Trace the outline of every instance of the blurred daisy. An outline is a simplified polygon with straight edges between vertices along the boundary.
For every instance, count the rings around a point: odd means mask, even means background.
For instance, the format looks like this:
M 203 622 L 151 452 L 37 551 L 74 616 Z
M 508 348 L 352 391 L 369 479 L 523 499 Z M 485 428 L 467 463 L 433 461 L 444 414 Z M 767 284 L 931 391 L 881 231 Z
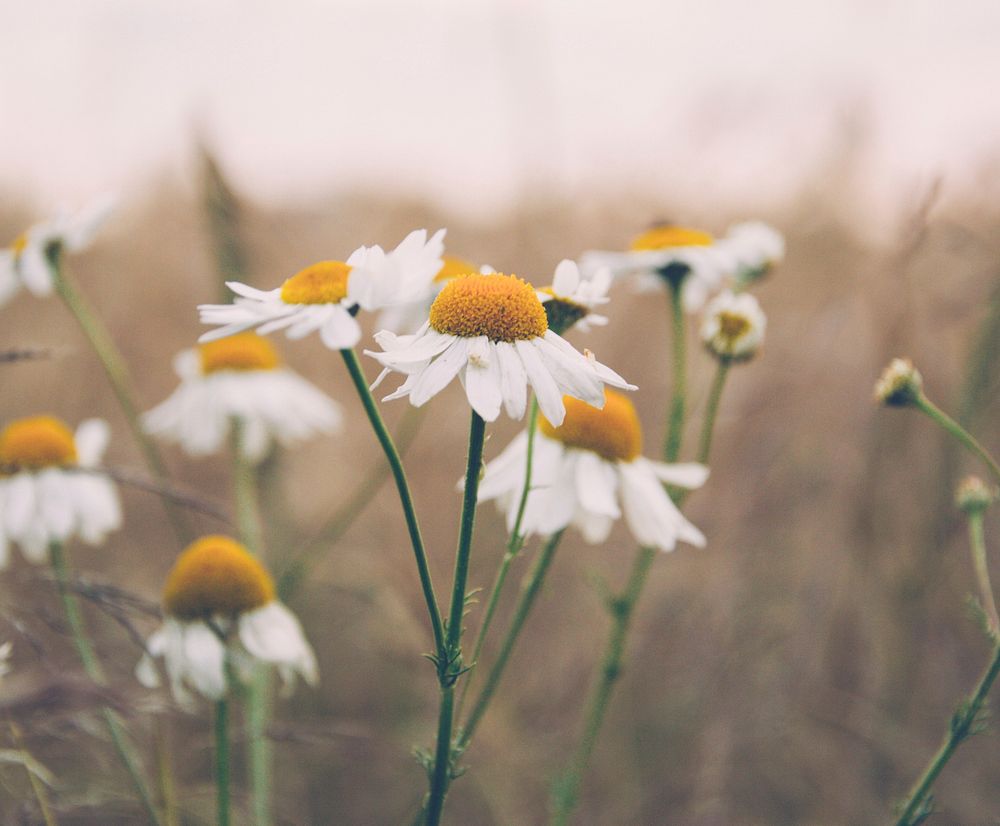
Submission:
M 588 278 L 582 278 L 578 265 L 571 260 L 564 259 L 557 265 L 551 286 L 540 289 L 537 294 L 544 307 L 550 329 L 560 334 L 574 326 L 583 331 L 589 331 L 590 325 L 603 326 L 608 323 L 607 317 L 592 312 L 597 307 L 609 302 L 607 295 L 612 279 L 611 270 L 605 267 L 597 270 Z
M 431 304 L 438 294 L 450 280 L 461 275 L 479 272 L 481 273 L 492 272 L 492 268 L 486 267 L 478 268 L 473 264 L 463 259 L 445 255 L 441 269 L 434 277 L 430 290 L 426 295 L 417 300 L 404 304 L 397 304 L 387 307 L 381 311 L 376 321 L 376 329 L 387 330 L 399 334 L 412 334 L 426 321 Z
M 10 660 L 12 653 L 12 643 L 9 641 L 0 645 L 0 681 L 11 672 Z
M 101 473 L 84 471 L 96 468 L 106 448 L 109 437 L 109 427 L 103 420 L 91 419 L 81 423 L 75 434 L 59 419 L 49 416 L 37 416 L 13 421 L 0 432 L 0 569 L 8 564 L 10 542 L 18 544 L 27 559 L 35 563 L 47 562 L 49 544 L 78 536 L 90 545 L 101 545 L 108 533 L 121 527 L 122 515 L 118 495 L 110 480 Z
M 703 534 L 681 514 L 664 489 L 664 483 L 687 488 L 701 487 L 708 475 L 708 468 L 699 464 L 664 464 L 641 457 L 642 431 L 635 408 L 627 397 L 608 389 L 605 406 L 600 410 L 575 399 L 566 397 L 566 417 L 560 427 L 542 419 L 534 441 L 531 486 L 522 522 L 524 534 L 550 535 L 570 525 L 578 528 L 589 543 L 603 542 L 622 513 L 633 536 L 641 545 L 671 551 L 679 539 L 700 547 L 706 543 Z M 487 464 L 478 492 L 480 501 L 494 500 L 506 515 L 508 530 L 513 530 L 525 478 L 528 435 L 526 431 L 518 435 L 496 459 Z
M 703 307 L 708 297 L 722 286 L 728 276 L 733 274 L 736 264 L 731 252 L 711 235 L 704 231 L 671 225 L 659 225 L 634 238 L 627 252 L 590 251 L 580 258 L 580 265 L 585 274 L 590 274 L 601 268 L 609 268 L 615 276 L 637 276 L 636 285 L 642 291 L 658 289 L 666 282 L 682 283 L 682 295 L 685 309 L 689 312 L 697 312 Z
M 701 339 L 708 350 L 721 360 L 732 362 L 748 360 L 754 356 L 763 342 L 766 326 L 766 318 L 757 300 L 749 293 L 737 293 L 727 290 L 714 297 L 706 306 L 700 330 Z
M 384 352 L 364 351 L 386 367 L 373 388 L 392 370 L 408 376 L 402 385 L 384 400 L 409 396 L 412 405 L 421 406 L 459 376 L 471 407 L 487 421 L 495 421 L 503 407 L 511 418 L 521 418 L 525 413 L 528 383 L 534 389 L 541 410 L 552 422 L 561 423 L 564 415 L 563 394 L 569 395 L 595 405 L 604 404 L 603 384 L 629 389 L 636 389 L 612 370 L 576 350 L 549 328 L 545 310 L 531 285 L 517 277 L 501 274 L 474 274 L 455 278 L 447 284 L 431 306 L 429 318 L 415 335 L 400 336 L 384 331 L 374 336 Z
M 178 558 L 167 579 L 163 597 L 165 622 L 147 641 L 147 652 L 137 666 L 136 675 L 147 688 L 161 685 L 153 658 L 163 656 L 172 692 L 179 703 L 191 704 L 190 688 L 211 700 L 223 699 L 230 687 L 230 676 L 242 681 L 249 679 L 257 662 L 276 666 L 287 690 L 292 688 L 296 672 L 311 686 L 319 680 L 316 658 L 294 614 L 276 599 L 274 581 L 262 564 L 239 543 L 225 536 L 209 535 L 194 542 Z
M 263 459 L 275 441 L 286 446 L 338 429 L 342 418 L 339 406 L 312 384 L 282 365 L 272 343 L 254 333 L 242 333 L 183 351 L 175 358 L 175 369 L 182 383 L 167 400 L 142 416 L 146 431 L 177 443 L 191 456 L 204 456 L 224 449 L 234 420 L 240 420 L 242 428 L 241 448 L 245 456 L 255 462 Z
M 227 286 L 239 296 L 231 305 L 200 305 L 200 318 L 203 323 L 222 326 L 201 336 L 200 341 L 206 342 L 254 328 L 262 335 L 284 329 L 289 338 L 298 339 L 318 331 L 324 344 L 331 349 L 351 348 L 360 340 L 361 330 L 354 316 L 358 309 L 373 311 L 397 304 L 411 303 L 429 295 L 434 277 L 441 270 L 444 230 L 440 230 L 428 240 L 426 229 L 411 232 L 393 251 L 387 253 L 378 246 L 358 248 L 346 261 L 323 261 L 310 266 L 288 279 L 276 290 L 262 291 L 238 282 L 227 282 Z
M 61 212 L 51 219 L 35 224 L 18 237 L 6 248 L 0 248 L 0 307 L 23 287 L 37 297 L 44 297 L 51 294 L 54 287 L 48 259 L 49 252 L 54 246 L 69 252 L 76 252 L 86 248 L 111 213 L 114 205 L 114 199 L 107 197 L 97 200 L 75 213 Z
M 741 284 L 748 284 L 761 278 L 784 259 L 785 251 L 785 242 L 783 236 L 777 230 L 761 221 L 750 221 L 732 225 L 720 243 L 732 257 L 735 265 L 737 282 Z

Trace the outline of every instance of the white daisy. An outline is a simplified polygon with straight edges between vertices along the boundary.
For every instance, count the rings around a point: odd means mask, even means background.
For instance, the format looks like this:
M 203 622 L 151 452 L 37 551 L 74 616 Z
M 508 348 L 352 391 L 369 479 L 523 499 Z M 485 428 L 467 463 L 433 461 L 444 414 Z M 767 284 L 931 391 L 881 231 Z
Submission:
M 708 468 L 699 464 L 664 464 L 641 457 L 642 432 L 634 406 L 627 397 L 608 389 L 605 406 L 600 410 L 571 398 L 566 399 L 566 417 L 560 427 L 542 419 L 534 440 L 531 485 L 520 529 L 526 534 L 550 535 L 573 524 L 590 544 L 603 542 L 624 510 L 625 522 L 640 545 L 671 551 L 679 539 L 700 547 L 706 543 L 703 534 L 681 514 L 664 489 L 664 483 L 687 488 L 701 487 L 708 475 Z M 478 492 L 479 501 L 496 500 L 499 508 L 506 514 L 508 530 L 513 529 L 523 488 L 527 458 L 527 432 L 520 433 L 496 459 L 487 464 Z
M 74 435 L 62 421 L 50 416 L 38 416 L 13 421 L 0 432 L 0 569 L 9 562 L 9 542 L 17 543 L 27 559 L 35 563 L 46 563 L 50 542 L 64 542 L 76 535 L 92 546 L 101 544 L 108 533 L 121 527 L 122 513 L 116 489 L 105 475 L 85 470 L 96 468 L 107 446 L 110 428 L 103 420 L 93 419 L 83 422 Z
M 150 433 L 177 443 L 191 456 L 204 456 L 224 449 L 234 420 L 240 420 L 242 429 L 242 452 L 253 462 L 263 460 L 274 442 L 287 446 L 320 434 L 330 433 L 339 428 L 342 418 L 339 406 L 316 387 L 288 368 L 281 366 L 278 355 L 269 341 L 253 333 L 243 333 L 201 345 L 178 354 L 173 365 L 182 382 L 171 396 L 143 416 L 143 427 Z
M 318 330 L 324 344 L 331 349 L 348 349 L 360 341 L 361 329 L 354 316 L 358 308 L 368 312 L 421 299 L 429 294 L 434 276 L 441 270 L 444 230 L 440 230 L 428 240 L 426 229 L 412 232 L 392 251 L 387 253 L 378 246 L 358 248 L 346 261 L 323 261 L 308 267 L 287 280 L 276 290 L 262 291 L 238 282 L 226 282 L 239 297 L 230 305 L 200 305 L 200 318 L 203 323 L 223 326 L 201 336 L 200 341 L 210 341 L 253 328 L 263 335 L 283 328 L 290 339 L 299 339 Z
M 385 330 L 374 336 L 384 352 L 364 351 L 387 368 L 372 387 L 377 386 L 390 370 L 406 374 L 405 382 L 384 400 L 409 396 L 412 405 L 421 406 L 458 376 L 472 408 L 487 421 L 495 421 L 503 407 L 512 418 L 521 418 L 525 413 L 528 383 L 533 387 L 541 410 L 550 421 L 560 423 L 564 417 L 563 395 L 569 395 L 595 405 L 604 404 L 603 384 L 635 390 L 614 371 L 578 351 L 549 328 L 545 311 L 532 286 L 515 276 L 473 274 L 456 278 L 447 284 L 432 305 L 429 319 L 414 336 L 397 336 Z
M 68 252 L 76 252 L 86 248 L 112 211 L 114 203 L 112 198 L 106 197 L 95 201 L 75 213 L 61 212 L 52 218 L 34 225 L 18 237 L 5 249 L 0 249 L 0 307 L 17 293 L 22 286 L 37 297 L 46 297 L 52 293 L 54 286 L 47 258 L 50 248 L 57 246 Z
M 741 283 L 748 284 L 762 277 L 774 266 L 778 264 L 785 258 L 785 239 L 779 232 L 764 222 L 756 221 L 748 221 L 731 226 L 724 237 L 719 242 L 732 257 L 736 266 L 737 280 Z
M 708 350 L 720 359 L 732 362 L 748 360 L 753 357 L 762 345 L 766 327 L 766 317 L 755 297 L 748 293 L 737 293 L 727 290 L 714 297 L 706 306 L 700 330 L 701 339 Z
M 461 275 L 479 272 L 484 274 L 494 271 L 486 266 L 479 268 L 466 260 L 444 255 L 442 267 L 434 277 L 429 293 L 417 300 L 402 304 L 395 304 L 381 310 L 376 320 L 376 328 L 399 334 L 413 334 L 426 320 L 433 300 L 450 280 Z
M 601 268 L 608 267 L 615 276 L 636 276 L 636 287 L 642 291 L 661 289 L 664 282 L 681 282 L 684 307 L 689 312 L 697 312 L 702 308 L 711 294 L 718 290 L 735 271 L 736 265 L 732 252 L 706 232 L 672 225 L 661 225 L 653 228 L 635 238 L 626 252 L 590 251 L 581 256 L 580 265 L 585 274 L 590 274 Z
M 163 625 L 148 640 L 146 652 L 135 670 L 140 682 L 149 687 L 157 687 L 161 680 L 152 658 L 163 656 L 172 692 L 179 703 L 191 704 L 190 687 L 208 699 L 220 700 L 229 692 L 231 676 L 244 681 L 249 677 L 256 662 L 275 665 L 288 690 L 293 686 L 296 672 L 311 686 L 319 680 L 315 654 L 306 639 L 299 622 L 289 609 L 276 600 L 274 580 L 261 563 L 237 542 L 225 536 L 213 535 L 198 539 L 180 555 L 168 577 L 163 596 L 165 619 Z
M 611 270 L 606 267 L 595 270 L 588 278 L 582 277 L 578 265 L 571 260 L 564 259 L 557 265 L 551 286 L 538 291 L 539 300 L 543 303 L 550 328 L 560 334 L 574 326 L 585 332 L 589 331 L 590 325 L 603 326 L 609 322 L 606 317 L 592 311 L 597 307 L 609 302 L 607 295 L 612 279 Z

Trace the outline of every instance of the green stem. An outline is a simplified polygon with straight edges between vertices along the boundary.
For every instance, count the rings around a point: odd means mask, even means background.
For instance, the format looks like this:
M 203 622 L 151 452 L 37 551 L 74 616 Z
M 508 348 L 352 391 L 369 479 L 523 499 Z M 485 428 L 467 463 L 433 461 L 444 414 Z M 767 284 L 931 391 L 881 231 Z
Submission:
M 671 303 L 672 336 L 673 390 L 669 414 L 667 434 L 664 445 L 664 459 L 668 462 L 675 462 L 680 452 L 685 418 L 686 382 L 685 323 L 682 300 L 683 279 L 674 279 L 669 282 Z
M 479 723 L 494 695 L 514 647 L 549 569 L 564 531 L 560 530 L 549 538 L 538 555 L 531 570 L 523 583 L 512 621 L 499 650 L 497 657 L 488 674 L 484 685 L 478 696 L 467 721 L 460 731 L 457 741 L 456 751 L 463 752 L 470 742 Z
M 914 403 L 916 408 L 927 415 L 945 430 L 954 437 L 965 447 L 985 464 L 996 482 L 1000 482 L 1000 467 L 990 454 L 958 423 L 930 401 L 923 393 L 919 393 Z
M 107 685 L 106 677 L 88 638 L 79 603 L 73 590 L 67 557 L 62 543 L 52 542 L 49 547 L 51 563 L 74 645 L 89 678 L 95 683 L 102 686 Z M 163 822 L 143 775 L 139 758 L 129 740 L 123 724 L 115 711 L 108 707 L 103 707 L 101 711 L 116 750 L 136 789 L 151 821 L 157 825 Z
M 434 765 L 431 773 L 426 820 L 427 826 L 438 826 L 442 814 L 445 796 L 452 777 L 452 741 L 451 736 L 454 706 L 454 684 L 463 672 L 461 645 L 462 628 L 466 602 L 466 589 L 485 433 L 485 421 L 473 410 L 471 417 L 468 453 L 451 603 L 447 627 L 446 662 L 437 664 L 441 684 L 441 700 Z
M 39 808 L 45 826 L 57 826 L 57 822 L 52 814 L 44 784 L 37 775 L 33 765 L 33 759 L 25 746 L 21 729 L 12 719 L 8 723 L 15 748 L 20 752 L 24 759 L 25 772 Z
M 988 568 L 983 528 L 984 516 L 983 510 L 970 512 L 968 516 L 971 548 L 976 576 L 980 592 L 980 597 L 987 617 L 990 634 L 995 640 L 1000 639 L 1000 618 L 998 614 Z
M 89 305 L 63 266 L 61 245 L 53 245 L 47 252 L 47 259 L 55 290 L 78 323 L 103 367 L 132 434 L 143 455 L 146 465 L 160 487 L 168 488 L 168 476 L 165 464 L 155 443 L 142 427 L 134 390 L 126 363 L 107 330 L 96 313 Z M 181 514 L 167 497 L 160 497 L 180 544 L 187 544 L 189 533 Z
M 340 352 L 372 426 L 389 463 L 397 488 L 405 518 L 431 623 L 439 669 L 448 656 L 442 621 L 427 560 L 426 554 L 409 487 L 399 454 L 379 412 L 354 349 L 345 349 Z
M 217 797 L 217 826 L 229 826 L 230 822 L 230 749 L 228 735 L 228 700 L 224 698 L 217 701 L 215 705 L 215 723 L 214 727 L 215 747 L 215 773 Z
M 706 464 L 710 453 L 715 422 L 722 394 L 731 364 L 728 360 L 720 360 L 715 374 L 709 395 L 699 441 L 698 460 L 701 464 Z
M 959 745 L 973 733 L 977 717 L 1000 670 L 1000 644 L 995 644 L 990 661 L 974 691 L 959 707 L 953 716 L 947 733 L 939 749 L 923 774 L 913 787 L 896 822 L 896 826 L 912 826 L 922 819 L 928 795 L 936 779 Z

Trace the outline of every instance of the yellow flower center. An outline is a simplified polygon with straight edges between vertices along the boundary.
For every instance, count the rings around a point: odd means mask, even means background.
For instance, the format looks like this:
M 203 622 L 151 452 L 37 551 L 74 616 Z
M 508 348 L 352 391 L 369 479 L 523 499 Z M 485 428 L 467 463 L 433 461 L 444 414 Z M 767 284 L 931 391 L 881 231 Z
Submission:
M 306 268 L 285 281 L 281 288 L 280 297 L 285 304 L 320 304 L 337 303 L 346 297 L 348 280 L 352 267 L 341 261 L 321 261 Z
M 23 233 L 14 239 L 10 246 L 10 248 L 15 258 L 18 258 L 25 250 L 28 244 L 28 237 L 27 233 Z
M 751 322 L 745 315 L 722 311 L 718 316 L 719 326 L 719 332 L 722 337 L 731 344 L 735 342 L 744 335 L 751 329 Z
M 548 327 L 545 311 L 532 286 L 516 276 L 500 274 L 485 275 L 469 274 L 453 278 L 442 290 L 431 306 L 429 319 L 432 327 L 439 332 L 464 337 L 488 336 L 491 340 L 508 342 L 543 336 Z
M 78 458 L 73 434 L 63 422 L 53 416 L 43 415 L 13 421 L 0 432 L 0 466 L 8 471 L 25 470 L 37 470 L 48 467 L 64 467 L 74 465 Z
M 710 246 L 713 242 L 712 235 L 699 230 L 671 225 L 661 225 L 653 228 L 634 238 L 630 245 L 630 251 L 653 251 L 677 247 L 698 246 Z
M 562 426 L 555 427 L 542 416 L 540 420 L 540 430 L 548 437 L 562 442 L 569 447 L 591 450 L 607 460 L 628 462 L 641 455 L 642 443 L 642 429 L 633 403 L 623 394 L 606 388 L 604 409 L 597 409 L 580 400 L 567 396 L 563 400 L 567 411 Z
M 208 535 L 194 542 L 179 556 L 168 577 L 163 596 L 164 608 L 169 615 L 182 620 L 189 621 L 220 616 L 232 618 L 263 606 L 275 599 L 275 587 L 273 579 L 261 563 L 240 543 L 222 535 Z
M 434 278 L 434 282 L 447 282 L 459 276 L 469 274 L 475 274 L 479 269 L 474 265 L 462 259 L 448 256 L 443 256 L 443 265 Z
M 272 370 L 279 366 L 279 358 L 273 346 L 267 339 L 252 332 L 246 332 L 198 345 L 202 373 L 206 375 L 214 372 L 227 370 L 234 371 Z

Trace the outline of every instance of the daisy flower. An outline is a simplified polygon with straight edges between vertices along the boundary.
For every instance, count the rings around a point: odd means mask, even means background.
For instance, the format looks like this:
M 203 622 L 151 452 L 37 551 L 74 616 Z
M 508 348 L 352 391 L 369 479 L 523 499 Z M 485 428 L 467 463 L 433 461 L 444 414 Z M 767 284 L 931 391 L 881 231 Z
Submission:
M 710 295 L 717 290 L 734 271 L 736 266 L 732 253 L 708 232 L 668 224 L 655 227 L 634 238 L 627 252 L 590 251 L 580 258 L 581 269 L 588 274 L 607 266 L 615 276 L 637 276 L 636 285 L 642 291 L 659 289 L 664 281 L 682 283 L 682 293 L 685 309 L 689 312 L 697 312 L 702 308 Z
M 579 529 L 588 543 L 603 543 L 622 513 L 633 536 L 641 545 L 671 551 L 679 539 L 700 547 L 706 543 L 703 534 L 681 514 L 664 489 L 664 483 L 687 488 L 701 487 L 708 475 L 708 468 L 699 464 L 666 464 L 642 458 L 642 430 L 633 403 L 624 395 L 608 389 L 605 405 L 601 410 L 567 396 L 565 419 L 559 427 L 542 418 L 534 441 L 531 485 L 521 525 L 524 534 L 550 535 L 570 525 Z M 508 530 L 513 530 L 525 478 L 528 436 L 526 431 L 518 435 L 499 456 L 487 465 L 478 490 L 479 501 L 496 500 L 499 509 L 506 514 Z
M 224 449 L 234 420 L 240 420 L 242 428 L 241 448 L 246 458 L 255 462 L 262 460 L 275 442 L 288 446 L 316 435 L 330 433 L 339 428 L 342 418 L 339 406 L 312 384 L 282 365 L 272 343 L 254 333 L 242 333 L 183 351 L 175 358 L 174 367 L 182 382 L 171 396 L 143 416 L 143 425 L 147 432 L 179 444 L 190 456 L 204 456 Z
M 289 338 L 298 339 L 317 331 L 326 347 L 334 350 L 352 348 L 361 338 L 361 329 L 354 316 L 358 309 L 372 311 L 396 304 L 406 304 L 422 298 L 429 293 L 434 276 L 441 270 L 444 230 L 440 230 L 428 240 L 426 229 L 411 232 L 393 251 L 387 253 L 378 246 L 358 248 L 346 261 L 324 261 L 311 265 L 285 281 L 281 287 L 268 291 L 259 290 L 238 282 L 227 282 L 227 286 L 239 296 L 232 305 L 199 305 L 201 322 L 221 327 L 201 336 L 200 341 L 209 341 L 254 328 L 262 335 L 284 329 Z
M 417 330 L 427 318 L 430 307 L 436 297 L 448 282 L 457 276 L 479 272 L 493 272 L 489 267 L 478 268 L 473 264 L 463 259 L 445 255 L 441 269 L 435 276 L 427 294 L 419 299 L 405 304 L 397 304 L 387 307 L 380 312 L 376 322 L 377 329 L 384 329 L 396 333 L 410 334 Z
M 377 386 L 390 370 L 402 373 L 408 378 L 386 400 L 409 396 L 412 405 L 420 407 L 458 376 L 472 408 L 486 421 L 495 421 L 503 407 L 512 418 L 521 418 L 525 413 L 528 383 L 533 387 L 541 410 L 552 422 L 561 423 L 564 415 L 563 394 L 569 395 L 595 405 L 603 405 L 603 384 L 635 390 L 614 371 L 578 351 L 549 328 L 545 310 L 533 287 L 516 276 L 497 274 L 471 274 L 452 279 L 433 302 L 427 322 L 412 336 L 398 336 L 385 330 L 374 336 L 384 352 L 365 351 L 386 368 L 372 387 Z
M 737 281 L 742 284 L 748 284 L 760 279 L 774 266 L 778 264 L 785 258 L 785 239 L 779 232 L 764 222 L 756 221 L 749 221 L 734 225 L 728 229 L 726 234 L 720 242 L 732 257 L 736 268 Z
M 551 286 L 540 289 L 537 294 L 544 307 L 550 328 L 560 334 L 575 325 L 584 332 L 589 331 L 590 325 L 603 326 L 608 323 L 607 317 L 592 312 L 597 307 L 609 302 L 607 295 L 612 279 L 611 270 L 605 267 L 598 269 L 587 278 L 582 277 L 578 265 L 571 260 L 564 259 L 557 265 Z
M 173 695 L 180 704 L 191 705 L 190 688 L 213 701 L 224 698 L 230 687 L 230 676 L 246 682 L 257 662 L 275 665 L 288 690 L 292 688 L 296 672 L 311 686 L 319 680 L 316 659 L 298 621 L 289 609 L 276 600 L 274 580 L 261 563 L 239 543 L 225 536 L 211 535 L 194 541 L 178 558 L 167 579 L 163 595 L 164 623 L 147 641 L 147 652 L 137 665 L 136 676 L 146 687 L 158 687 L 161 679 L 152 658 L 163 657 Z
M 700 330 L 701 340 L 711 353 L 721 360 L 731 362 L 750 360 L 762 345 L 766 326 L 766 318 L 757 300 L 749 293 L 737 293 L 727 290 L 714 297 L 706 306 Z
M 22 286 L 37 297 L 45 297 L 51 294 L 54 288 L 48 257 L 50 249 L 55 246 L 69 252 L 76 252 L 85 249 L 112 212 L 114 199 L 108 197 L 97 200 L 75 213 L 61 212 L 52 218 L 34 225 L 13 240 L 7 248 L 0 248 L 0 307 L 17 293 Z
M 14 420 L 0 432 L 0 568 L 6 567 L 9 559 L 9 543 L 16 543 L 29 561 L 40 564 L 47 561 L 49 544 L 78 536 L 90 545 L 101 545 L 108 533 L 119 528 L 122 520 L 120 502 L 115 488 L 106 476 L 85 469 L 96 469 L 109 440 L 109 426 L 103 420 L 91 419 L 81 423 L 75 434 L 59 419 L 44 415 Z

